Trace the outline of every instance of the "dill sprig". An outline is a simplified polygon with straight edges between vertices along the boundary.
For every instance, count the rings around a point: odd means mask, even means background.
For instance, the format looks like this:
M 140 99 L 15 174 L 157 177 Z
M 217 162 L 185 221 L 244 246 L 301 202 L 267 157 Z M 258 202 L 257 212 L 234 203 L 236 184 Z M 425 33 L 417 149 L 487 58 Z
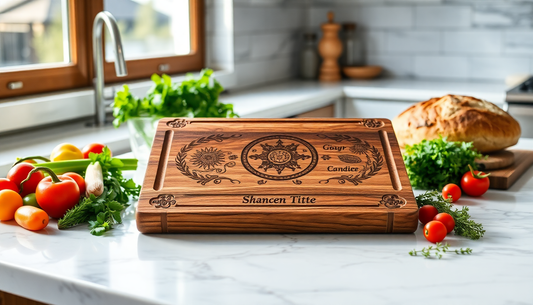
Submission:
M 94 194 L 91 198 L 84 198 L 74 207 L 68 210 L 62 218 L 58 220 L 58 229 L 62 230 L 70 228 L 86 222 L 90 219 L 90 212 L 92 207 L 91 205 L 94 200 Z

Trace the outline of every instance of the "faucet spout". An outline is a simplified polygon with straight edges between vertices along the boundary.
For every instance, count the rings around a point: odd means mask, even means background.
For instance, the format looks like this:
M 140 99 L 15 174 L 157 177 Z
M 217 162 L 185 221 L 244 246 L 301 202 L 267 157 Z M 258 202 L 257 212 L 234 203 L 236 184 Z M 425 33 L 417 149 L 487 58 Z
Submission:
M 106 122 L 105 119 L 105 102 L 103 94 L 104 86 L 104 62 L 102 44 L 102 34 L 103 24 L 105 24 L 109 32 L 112 43 L 113 43 L 115 55 L 115 65 L 116 75 L 120 77 L 128 75 L 126 63 L 124 57 L 123 48 L 120 34 L 116 20 L 110 12 L 102 11 L 96 15 L 93 25 L 93 58 L 95 78 L 93 81 L 95 90 L 95 122 L 97 126 L 104 126 Z

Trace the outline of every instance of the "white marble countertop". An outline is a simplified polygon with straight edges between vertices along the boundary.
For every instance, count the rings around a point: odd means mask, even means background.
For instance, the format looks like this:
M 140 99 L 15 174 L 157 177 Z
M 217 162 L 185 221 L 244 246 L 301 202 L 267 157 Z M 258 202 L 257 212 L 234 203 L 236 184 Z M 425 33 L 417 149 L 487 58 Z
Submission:
M 337 100 L 344 98 L 402 101 L 416 102 L 451 93 L 469 95 L 485 99 L 500 105 L 504 103 L 506 86 L 500 82 L 484 82 L 428 81 L 408 79 L 379 79 L 370 81 L 359 81 L 347 80 L 336 83 L 321 83 L 314 81 L 303 81 L 293 80 L 261 87 L 255 89 L 225 93 L 220 98 L 222 102 L 234 104 L 235 111 L 243 117 L 250 118 L 279 118 L 288 117 L 328 105 Z M 84 122 L 78 122 L 52 127 L 38 128 L 20 133 L 0 136 L 0 176 L 5 176 L 11 164 L 16 157 L 35 155 L 47 155 L 58 144 L 62 142 L 68 142 L 82 147 L 88 143 L 97 140 L 106 144 L 114 151 L 118 153 L 129 151 L 129 145 L 128 132 L 126 127 L 116 130 L 111 126 L 100 128 L 86 128 Z
M 357 234 L 333 235 L 304 234 L 224 235 L 142 235 L 136 230 L 133 207 L 129 209 L 123 225 L 117 227 L 104 237 L 92 237 L 84 226 L 64 231 L 57 230 L 53 220 L 44 231 L 36 233 L 24 230 L 12 221 L 0 223 L 0 290 L 53 304 L 247 304 L 507 304 L 533 304 L 533 264 L 531 260 L 533 253 L 533 167 L 508 191 L 489 190 L 482 198 L 463 197 L 457 206 L 467 205 L 474 219 L 482 223 L 487 232 L 482 240 L 474 241 L 451 235 L 444 240 L 454 247 L 471 247 L 475 252 L 469 256 L 447 255 L 440 260 L 409 256 L 408 251 L 431 245 L 424 238 L 420 229 L 415 234 L 383 235 Z M 533 149 L 533 139 L 523 140 L 515 148 Z M 143 179 L 141 170 L 136 173 L 135 179 Z

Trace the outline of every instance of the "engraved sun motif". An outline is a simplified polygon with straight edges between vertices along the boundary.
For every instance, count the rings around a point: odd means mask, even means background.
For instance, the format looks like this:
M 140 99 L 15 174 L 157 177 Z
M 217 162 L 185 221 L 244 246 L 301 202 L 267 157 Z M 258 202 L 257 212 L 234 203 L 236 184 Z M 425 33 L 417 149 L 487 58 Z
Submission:
M 301 168 L 297 160 L 305 160 L 311 158 L 311 155 L 299 154 L 297 151 L 299 144 L 292 143 L 288 145 L 284 145 L 282 140 L 280 138 L 274 147 L 268 143 L 260 144 L 263 150 L 260 154 L 250 155 L 249 158 L 255 160 L 262 160 L 261 166 L 257 167 L 263 169 L 266 173 L 268 169 L 273 168 L 280 174 L 287 168 L 293 171 Z
M 198 167 L 206 170 L 210 170 L 224 163 L 225 161 L 225 153 L 217 148 L 212 147 L 208 147 L 196 151 L 192 156 L 191 161 L 194 165 Z

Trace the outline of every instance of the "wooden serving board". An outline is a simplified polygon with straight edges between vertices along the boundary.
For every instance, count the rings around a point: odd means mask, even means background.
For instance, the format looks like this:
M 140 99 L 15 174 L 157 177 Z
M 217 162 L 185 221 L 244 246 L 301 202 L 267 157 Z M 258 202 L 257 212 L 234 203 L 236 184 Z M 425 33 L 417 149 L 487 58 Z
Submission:
M 491 189 L 501 189 L 506 190 L 510 188 L 526 170 L 530 168 L 533 164 L 533 151 L 523 150 L 507 150 L 514 154 L 514 163 L 510 166 L 500 169 L 486 171 L 491 174 L 489 177 Z
M 390 120 L 382 119 L 188 119 L 166 118 L 159 122 L 137 210 L 137 227 L 144 233 L 412 233 L 418 228 L 418 210 Z
M 514 153 L 509 150 L 504 150 L 493 153 L 488 153 L 487 158 L 481 159 L 476 160 L 478 170 L 485 171 L 499 169 L 504 168 L 510 166 L 514 163 Z

